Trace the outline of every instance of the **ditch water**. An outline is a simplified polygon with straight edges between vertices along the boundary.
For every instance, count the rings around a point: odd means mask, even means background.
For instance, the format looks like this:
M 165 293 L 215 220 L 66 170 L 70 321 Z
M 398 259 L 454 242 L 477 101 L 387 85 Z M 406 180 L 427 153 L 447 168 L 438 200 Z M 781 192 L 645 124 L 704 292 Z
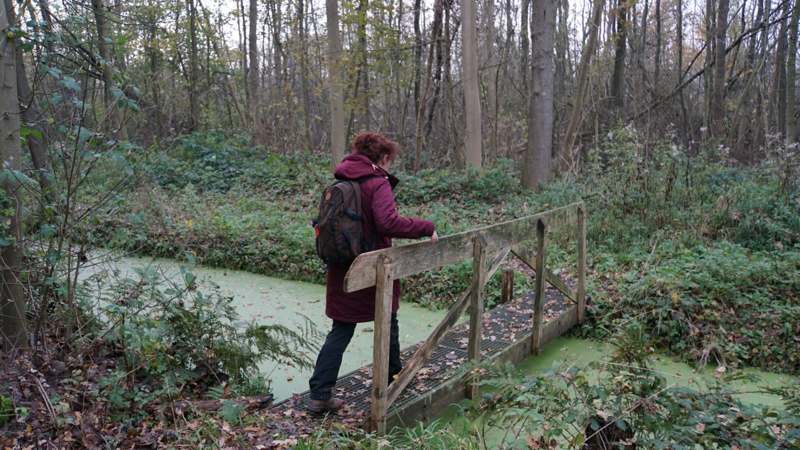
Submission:
M 223 294 L 232 296 L 242 320 L 260 323 L 279 324 L 295 329 L 301 329 L 309 319 L 321 333 L 326 333 L 331 322 L 324 314 L 324 287 L 316 284 L 291 281 L 240 271 L 194 266 L 190 269 L 197 278 L 200 289 L 210 289 L 209 283 L 217 284 Z M 592 362 L 608 362 L 613 351 L 613 346 L 593 341 L 570 338 L 558 338 L 543 349 L 541 355 L 524 360 L 519 367 L 529 374 L 537 374 L 565 364 L 583 367 Z M 444 311 L 432 311 L 413 304 L 403 303 L 399 312 L 401 349 L 426 339 L 444 315 Z M 155 268 L 171 279 L 180 280 L 182 263 L 176 260 L 128 257 L 108 258 L 108 263 L 101 263 L 84 272 L 85 277 L 104 270 L 117 272 L 122 276 L 135 276 L 135 269 L 150 266 Z M 661 372 L 669 384 L 702 389 L 715 379 L 715 369 L 698 370 L 686 364 L 664 356 L 657 356 L 651 369 Z M 272 382 L 272 389 L 278 401 L 307 390 L 311 371 L 282 366 L 268 361 L 259 367 Z M 758 381 L 738 381 L 729 387 L 741 392 L 740 398 L 747 402 L 780 406 L 780 399 L 774 396 L 755 392 L 761 387 L 787 385 L 800 381 L 795 377 L 765 372 L 754 369 L 745 369 L 746 373 L 757 376 Z M 372 359 L 372 323 L 359 325 L 343 360 L 340 376 L 370 363 Z M 312 358 L 316 356 L 316 347 Z
M 331 325 L 331 320 L 325 316 L 324 286 L 309 283 L 290 281 L 246 272 L 191 265 L 191 271 L 197 278 L 199 289 L 210 289 L 209 282 L 218 285 L 222 294 L 232 296 L 241 320 L 267 324 L 279 324 L 298 330 L 305 326 L 307 317 L 321 333 L 326 334 Z M 116 258 L 98 256 L 99 260 L 108 259 L 84 271 L 83 278 L 102 271 L 118 272 L 120 276 L 135 278 L 135 268 L 153 267 L 170 279 L 182 280 L 181 267 L 187 265 L 176 260 L 128 257 Z M 432 311 L 413 304 L 403 303 L 398 313 L 401 348 L 405 348 L 425 339 L 444 316 L 444 311 Z M 266 361 L 259 367 L 266 376 L 273 381 L 271 387 L 277 402 L 308 389 L 308 381 L 312 370 L 292 368 Z M 372 362 L 373 323 L 366 323 L 357 325 L 355 334 L 345 354 L 340 371 L 340 376 Z M 319 348 L 314 348 L 311 357 L 315 358 Z

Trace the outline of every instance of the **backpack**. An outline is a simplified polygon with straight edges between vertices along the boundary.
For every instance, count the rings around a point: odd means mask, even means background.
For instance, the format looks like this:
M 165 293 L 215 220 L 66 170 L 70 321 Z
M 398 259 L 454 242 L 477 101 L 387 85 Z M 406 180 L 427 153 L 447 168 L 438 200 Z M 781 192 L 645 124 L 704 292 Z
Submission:
M 374 249 L 374 244 L 363 235 L 363 213 L 361 201 L 361 191 L 359 181 L 338 180 L 324 190 L 319 206 L 319 215 L 313 222 L 315 233 L 317 254 L 327 265 L 349 265 L 359 254 Z

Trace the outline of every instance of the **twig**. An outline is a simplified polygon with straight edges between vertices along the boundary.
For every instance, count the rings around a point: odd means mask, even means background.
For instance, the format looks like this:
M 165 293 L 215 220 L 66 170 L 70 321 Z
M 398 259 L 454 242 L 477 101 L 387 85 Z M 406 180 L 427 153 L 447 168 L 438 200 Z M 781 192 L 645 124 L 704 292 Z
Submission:
M 37 388 L 40 394 L 53 423 L 55 423 L 56 418 L 56 414 L 54 409 L 48 396 L 41 381 L 37 375 L 37 371 L 33 370 L 30 372 L 32 373 L 37 386 Z

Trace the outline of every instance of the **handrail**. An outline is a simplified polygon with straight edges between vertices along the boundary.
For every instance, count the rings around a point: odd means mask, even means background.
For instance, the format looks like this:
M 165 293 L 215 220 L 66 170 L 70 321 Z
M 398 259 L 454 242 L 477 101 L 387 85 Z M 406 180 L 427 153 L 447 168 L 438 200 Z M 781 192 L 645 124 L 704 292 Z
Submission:
M 551 227 L 570 222 L 574 219 L 579 208 L 583 208 L 583 202 L 577 202 L 562 207 L 520 218 L 478 228 L 443 237 L 436 242 L 425 241 L 363 253 L 354 260 L 345 276 L 344 285 L 345 292 L 351 292 L 374 286 L 376 281 L 376 265 L 381 254 L 388 257 L 392 264 L 390 274 L 393 279 L 399 279 L 452 264 L 472 259 L 472 241 L 479 233 L 486 240 L 487 252 L 494 253 L 505 247 L 509 247 L 535 238 L 536 223 L 542 219 Z

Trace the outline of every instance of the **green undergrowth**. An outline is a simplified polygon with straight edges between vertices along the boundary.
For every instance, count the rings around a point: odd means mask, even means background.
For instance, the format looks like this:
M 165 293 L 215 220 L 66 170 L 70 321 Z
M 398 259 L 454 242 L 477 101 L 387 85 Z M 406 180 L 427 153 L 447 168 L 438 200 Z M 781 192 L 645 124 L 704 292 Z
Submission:
M 599 148 L 592 149 L 580 176 L 565 175 L 536 193 L 521 188 L 514 162 L 502 160 L 482 172 L 435 169 L 398 174 L 402 181 L 395 194 L 402 214 L 433 219 L 441 236 L 584 200 L 588 210 L 590 323 L 579 332 L 588 337 L 604 338 L 629 321 L 641 321 L 658 345 L 689 360 L 708 358 L 796 373 L 799 369 L 798 262 L 800 251 L 800 195 L 795 178 L 768 161 L 756 167 L 738 168 L 727 164 L 712 151 L 692 156 L 668 143 L 650 144 L 646 154 L 637 132 L 626 128 L 609 135 Z M 82 231 L 86 239 L 96 244 L 152 256 L 179 257 L 189 251 L 199 263 L 304 281 L 323 283 L 324 268 L 315 254 L 310 221 L 315 214 L 320 191 L 331 180 L 328 158 L 306 153 L 283 155 L 248 146 L 245 137 L 215 132 L 184 136 L 164 148 L 150 150 L 133 168 L 142 177 L 138 188 L 119 197 L 117 220 L 93 224 Z M 443 308 L 467 287 L 472 268 L 468 262 L 404 279 L 404 300 Z M 570 229 L 551 234 L 547 265 L 574 274 L 575 256 Z M 492 279 L 487 291 L 491 303 L 499 297 L 499 277 Z M 530 288 L 530 279 L 517 274 L 518 293 Z
M 663 373 L 652 368 L 652 343 L 641 324 L 630 324 L 608 340 L 617 348 L 609 360 L 582 365 L 562 363 L 541 374 L 530 375 L 512 365 L 484 367 L 481 398 L 460 403 L 453 419 L 405 428 L 396 428 L 384 438 L 352 431 L 324 430 L 299 442 L 296 448 L 350 448 L 369 449 L 385 447 L 406 449 L 421 448 L 498 448 L 597 449 L 620 448 L 675 449 L 714 448 L 787 449 L 800 446 L 800 390 L 795 386 L 757 388 L 760 392 L 781 398 L 781 407 L 747 403 L 740 400 L 738 390 L 730 387 L 750 377 L 736 371 L 718 371 L 716 378 L 704 387 L 678 386 L 670 383 Z

